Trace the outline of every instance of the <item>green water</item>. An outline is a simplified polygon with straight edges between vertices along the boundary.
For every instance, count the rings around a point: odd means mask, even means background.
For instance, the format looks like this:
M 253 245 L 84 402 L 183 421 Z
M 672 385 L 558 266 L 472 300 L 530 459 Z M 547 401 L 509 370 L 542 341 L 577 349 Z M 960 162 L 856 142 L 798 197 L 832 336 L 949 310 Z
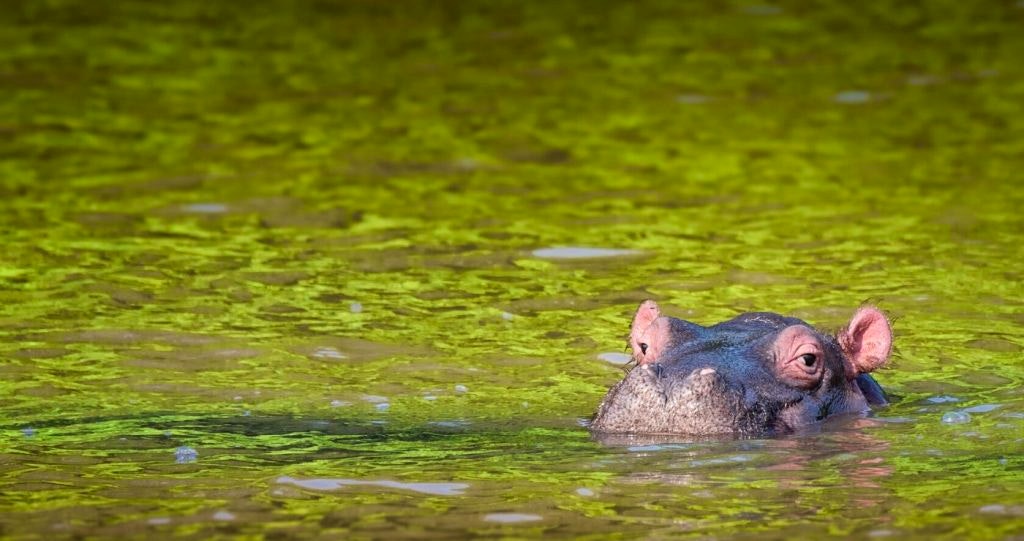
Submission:
M 4 539 L 163 538 L 368 539 L 493 537 L 688 538 L 881 538 L 1020 539 L 1024 532 L 1024 289 L 1021 284 L 1024 193 L 1024 6 L 1019 2 L 732 3 L 728 2 L 267 2 L 243 8 L 229 2 L 39 2 L 8 3 L 0 13 L 0 533 Z M 583 428 L 606 389 L 623 375 L 607 354 L 622 352 L 631 313 L 644 298 L 655 298 L 674 315 L 707 324 L 750 310 L 775 310 L 835 329 L 864 301 L 874 302 L 894 317 L 897 352 L 877 378 L 897 400 L 871 417 L 830 423 L 818 432 L 766 440 L 601 445 Z M 590 247 L 633 251 L 608 257 L 558 260 L 540 249 Z

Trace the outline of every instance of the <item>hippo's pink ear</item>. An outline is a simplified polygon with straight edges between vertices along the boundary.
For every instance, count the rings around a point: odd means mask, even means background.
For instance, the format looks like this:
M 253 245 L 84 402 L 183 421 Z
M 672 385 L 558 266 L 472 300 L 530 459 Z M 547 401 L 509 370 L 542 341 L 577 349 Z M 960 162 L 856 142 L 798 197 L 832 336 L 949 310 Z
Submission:
M 670 324 L 667 318 L 663 317 L 657 304 L 652 300 L 646 300 L 639 306 L 632 322 L 629 343 L 633 353 L 633 359 L 638 365 L 654 363 L 667 346 L 670 334 Z
M 890 355 L 892 344 L 892 333 L 890 325 L 884 314 L 878 309 L 872 306 L 863 306 L 855 313 L 847 326 L 838 333 L 837 338 L 843 351 L 847 378 L 852 379 L 861 374 L 870 372 L 884 365 Z

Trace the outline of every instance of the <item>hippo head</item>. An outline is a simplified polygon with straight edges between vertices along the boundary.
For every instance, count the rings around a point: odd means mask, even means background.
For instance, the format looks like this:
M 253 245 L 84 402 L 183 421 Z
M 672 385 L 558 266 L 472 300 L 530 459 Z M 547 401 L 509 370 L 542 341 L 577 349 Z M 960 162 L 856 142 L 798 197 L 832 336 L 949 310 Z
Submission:
M 834 414 L 868 411 L 869 404 L 885 404 L 884 392 L 868 373 L 885 364 L 893 342 L 890 326 L 882 311 L 868 305 L 857 310 L 848 324 L 834 335 L 822 333 L 800 319 L 765 312 L 747 313 L 709 327 L 662 315 L 655 301 L 642 302 L 633 320 L 629 342 L 636 365 L 623 380 L 608 391 L 591 424 L 591 430 L 600 433 L 703 436 L 716 435 L 746 436 L 785 433 L 820 421 Z

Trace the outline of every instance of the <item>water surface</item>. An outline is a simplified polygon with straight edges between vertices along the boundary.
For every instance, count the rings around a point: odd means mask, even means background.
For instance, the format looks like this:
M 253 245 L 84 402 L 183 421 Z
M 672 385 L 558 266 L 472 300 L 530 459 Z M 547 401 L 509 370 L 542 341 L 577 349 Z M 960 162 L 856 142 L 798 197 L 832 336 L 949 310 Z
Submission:
M 1024 534 L 1024 290 L 1021 285 L 1024 146 L 1024 9 L 1010 1 L 842 4 L 690 2 L 591 3 L 269 2 L 241 9 L 226 1 L 182 2 L 27 2 L 0 14 L 0 528 L 4 538 L 460 538 L 468 536 L 634 538 L 885 538 L 1015 539 Z M 866 300 L 893 316 L 897 354 L 877 378 L 897 400 L 869 418 L 838 419 L 804 435 L 744 441 L 594 441 L 584 427 L 606 389 L 623 375 L 621 352 L 633 309 L 653 297 L 673 315 L 708 325 L 747 310 L 772 310 L 836 329 Z

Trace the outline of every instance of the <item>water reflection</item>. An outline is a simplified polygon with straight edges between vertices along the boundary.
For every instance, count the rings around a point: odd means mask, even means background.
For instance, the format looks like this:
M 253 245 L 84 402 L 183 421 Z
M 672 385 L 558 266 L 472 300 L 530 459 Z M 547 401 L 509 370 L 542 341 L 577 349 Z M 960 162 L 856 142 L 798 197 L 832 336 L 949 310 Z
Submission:
M 619 482 L 692 487 L 696 496 L 717 485 L 716 479 L 726 478 L 741 479 L 757 478 L 771 481 L 780 489 L 801 490 L 817 483 L 826 470 L 832 478 L 828 482 L 829 486 L 844 486 L 852 505 L 861 508 L 878 506 L 892 495 L 885 489 L 885 480 L 895 472 L 885 456 L 891 445 L 888 441 L 871 435 L 869 429 L 881 426 L 874 420 L 847 416 L 829 422 L 824 427 L 789 436 L 766 439 L 735 440 L 727 438 L 704 438 L 696 441 L 680 436 L 656 436 L 600 435 L 595 438 L 603 445 L 625 449 L 634 458 L 617 460 L 622 469 L 635 470 L 623 474 Z
M 543 519 L 543 517 L 539 515 L 523 513 L 491 513 L 484 516 L 484 520 L 489 522 L 506 523 L 518 523 L 538 521 Z
M 626 249 L 617 249 L 590 247 L 583 247 L 563 246 L 557 247 L 537 249 L 531 253 L 536 257 L 546 259 L 582 259 L 605 258 L 641 255 L 639 251 Z
M 434 482 L 402 482 L 390 480 L 327 479 L 310 478 L 306 479 L 299 479 L 285 476 L 275 479 L 278 484 L 289 484 L 310 490 L 329 491 L 352 486 L 375 486 L 403 490 L 407 490 L 420 493 L 441 496 L 451 496 L 462 495 L 471 485 L 464 483 Z

